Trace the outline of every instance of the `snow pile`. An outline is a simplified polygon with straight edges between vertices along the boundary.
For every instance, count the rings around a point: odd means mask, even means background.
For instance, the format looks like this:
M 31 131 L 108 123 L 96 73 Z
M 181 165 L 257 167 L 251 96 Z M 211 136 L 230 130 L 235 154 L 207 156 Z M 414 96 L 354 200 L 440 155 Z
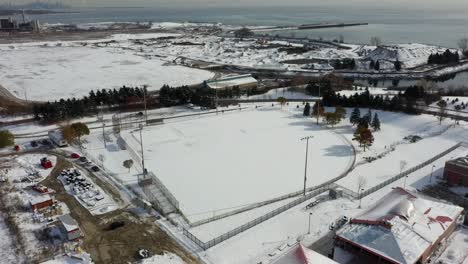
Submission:
M 43 262 L 40 264 L 90 264 L 94 263 L 91 258 L 90 254 L 86 253 L 82 253 L 78 254 L 67 254 L 60 256 L 56 256 L 54 259 Z
M 447 242 L 448 246 L 442 254 L 434 263 L 445 264 L 457 263 L 464 264 L 468 264 L 468 228 L 464 227 L 459 227 L 450 238 Z
M 166 252 L 162 255 L 156 255 L 151 257 L 147 259 L 145 259 L 139 262 L 141 264 L 185 264 L 185 262 L 178 256 L 173 253 L 167 252 Z
M 443 52 L 447 49 L 439 47 L 426 45 L 422 44 L 399 44 L 397 45 L 387 45 L 378 47 L 367 55 L 366 58 L 370 60 L 371 59 L 375 61 L 386 61 L 393 62 L 398 61 L 402 62 L 405 68 L 410 68 L 425 64 L 429 56 L 433 53 L 439 53 Z

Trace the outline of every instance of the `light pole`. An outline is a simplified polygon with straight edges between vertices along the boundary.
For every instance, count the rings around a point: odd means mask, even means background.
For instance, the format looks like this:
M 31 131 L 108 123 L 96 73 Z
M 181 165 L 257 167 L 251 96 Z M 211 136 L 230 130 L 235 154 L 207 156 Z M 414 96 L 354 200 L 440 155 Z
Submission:
M 318 99 L 316 104 L 317 104 L 316 114 L 317 116 L 316 124 L 319 125 L 320 108 L 320 88 L 321 90 L 320 85 L 319 83 L 318 90 Z
M 311 232 L 311 220 L 312 212 L 310 212 L 309 214 L 309 218 L 308 231 L 309 236 Z
M 146 97 L 147 85 L 144 85 L 143 88 L 144 105 L 145 115 L 145 124 L 147 124 L 147 116 L 148 118 L 147 109 L 147 99 Z
M 146 172 L 144 158 L 144 154 L 143 141 L 142 134 L 143 126 L 144 125 L 140 124 L 140 141 L 141 153 L 142 159 L 143 175 L 144 180 L 146 177 Z
M 359 190 L 359 200 L 360 198 L 359 203 L 359 208 L 358 206 L 359 210 L 361 208 L 362 196 L 362 192 L 365 190 L 363 188 Z
M 107 148 L 106 145 L 106 141 L 104 127 L 105 129 L 105 123 L 102 123 L 102 132 L 104 145 L 105 150 Z
M 304 181 L 304 185 L 303 194 L 305 197 L 306 193 L 306 189 L 307 175 L 308 155 L 308 147 L 309 139 L 312 138 L 313 138 L 313 136 L 309 136 L 307 137 L 301 138 L 301 142 L 302 141 L 306 140 L 306 147 L 305 160 L 305 164 Z
M 406 181 L 408 177 L 409 176 L 405 176 L 404 181 L 404 185 L 403 189 L 406 189 Z
M 433 165 L 431 169 L 430 179 L 430 183 L 432 183 L 433 169 L 434 171 L 435 165 Z

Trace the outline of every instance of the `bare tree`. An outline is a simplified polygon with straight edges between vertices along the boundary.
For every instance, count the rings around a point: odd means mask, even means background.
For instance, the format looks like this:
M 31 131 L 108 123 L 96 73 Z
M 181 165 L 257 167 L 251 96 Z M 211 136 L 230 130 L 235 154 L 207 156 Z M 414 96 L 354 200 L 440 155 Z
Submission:
M 467 50 L 468 50 L 468 38 L 464 37 L 465 38 L 461 38 L 457 43 L 459 48 L 464 52 Z
M 105 160 L 105 156 L 103 154 L 99 154 L 98 158 L 101 163 L 101 166 L 105 165 L 103 164 Z
M 377 46 L 377 47 L 382 45 L 382 41 L 380 37 L 374 36 L 372 38 L 371 36 L 370 43 L 373 46 Z
M 424 90 L 431 94 L 435 93 L 438 89 L 437 84 L 432 81 L 426 80 L 427 79 L 422 79 L 418 81 L 416 85 L 424 88 Z
M 447 102 L 444 100 L 439 100 L 441 101 L 437 102 L 437 106 L 439 107 L 439 111 L 438 116 L 439 123 L 441 126 L 442 121 L 445 119 L 446 113 Z

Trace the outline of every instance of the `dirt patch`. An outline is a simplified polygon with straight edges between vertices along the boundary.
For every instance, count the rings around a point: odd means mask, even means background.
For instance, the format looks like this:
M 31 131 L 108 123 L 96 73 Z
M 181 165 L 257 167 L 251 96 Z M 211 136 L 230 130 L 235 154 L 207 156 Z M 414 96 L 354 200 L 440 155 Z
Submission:
M 138 260 L 137 253 L 139 249 L 148 249 L 151 254 L 161 254 L 165 251 L 173 252 L 178 255 L 187 263 L 197 263 L 197 261 L 176 244 L 172 239 L 154 224 L 155 219 L 147 218 L 142 218 L 126 210 L 117 210 L 110 213 L 98 216 L 93 216 L 73 197 L 67 194 L 57 177 L 63 169 L 71 168 L 73 165 L 62 158 L 58 158 L 56 166 L 49 177 L 41 183 L 57 191 L 56 199 L 65 203 L 70 209 L 72 217 L 77 220 L 84 234 L 83 243 L 83 248 L 90 254 L 96 263 L 127 263 Z M 117 228 L 109 228 L 113 223 L 120 223 Z M 96 182 L 103 189 L 102 182 Z M 93 181 L 97 178 L 93 176 Z

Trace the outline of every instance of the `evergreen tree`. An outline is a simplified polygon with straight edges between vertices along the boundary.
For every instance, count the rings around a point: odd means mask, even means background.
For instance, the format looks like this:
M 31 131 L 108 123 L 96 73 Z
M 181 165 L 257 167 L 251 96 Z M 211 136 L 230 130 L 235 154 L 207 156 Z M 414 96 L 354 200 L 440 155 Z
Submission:
M 353 140 L 359 142 L 359 146 L 363 148 L 365 152 L 367 147 L 368 148 L 373 145 L 374 139 L 372 133 L 369 128 L 362 127 L 358 127 L 355 132 L 354 135 Z
M 346 109 L 341 106 L 337 106 L 335 109 L 335 114 L 336 112 L 337 118 L 339 119 L 339 123 L 342 120 L 346 118 L 346 113 L 347 115 Z
M 395 69 L 396 71 L 400 71 L 402 67 L 402 63 L 397 59 L 394 64 Z
M 360 109 L 358 108 L 354 108 L 353 112 L 351 114 L 350 119 L 350 123 L 353 125 L 357 125 L 359 122 L 361 118 L 361 116 Z
M 367 127 L 371 124 L 372 120 L 372 113 L 370 108 L 369 108 L 367 113 L 362 117 L 362 122 L 363 122 L 367 124 Z
M 14 136 L 10 131 L 6 130 L 2 130 L 1 132 L 0 130 L 0 148 L 4 148 L 5 147 L 14 145 Z
M 374 117 L 372 121 L 372 124 L 371 125 L 374 130 L 375 131 L 379 131 L 381 127 L 381 125 L 377 112 L 376 114 L 375 112 Z
M 325 112 L 323 115 L 324 118 L 326 123 L 329 125 L 331 125 L 333 127 L 340 122 L 340 119 L 339 114 L 338 114 L 335 112 Z
M 380 69 L 380 63 L 378 60 L 375 64 L 375 65 L 374 69 L 377 71 L 381 70 Z
M 307 102 L 304 108 L 303 115 L 304 116 L 310 116 L 310 104 L 308 103 Z
M 375 68 L 375 64 L 374 60 L 371 59 L 369 66 L 369 69 L 373 70 Z

